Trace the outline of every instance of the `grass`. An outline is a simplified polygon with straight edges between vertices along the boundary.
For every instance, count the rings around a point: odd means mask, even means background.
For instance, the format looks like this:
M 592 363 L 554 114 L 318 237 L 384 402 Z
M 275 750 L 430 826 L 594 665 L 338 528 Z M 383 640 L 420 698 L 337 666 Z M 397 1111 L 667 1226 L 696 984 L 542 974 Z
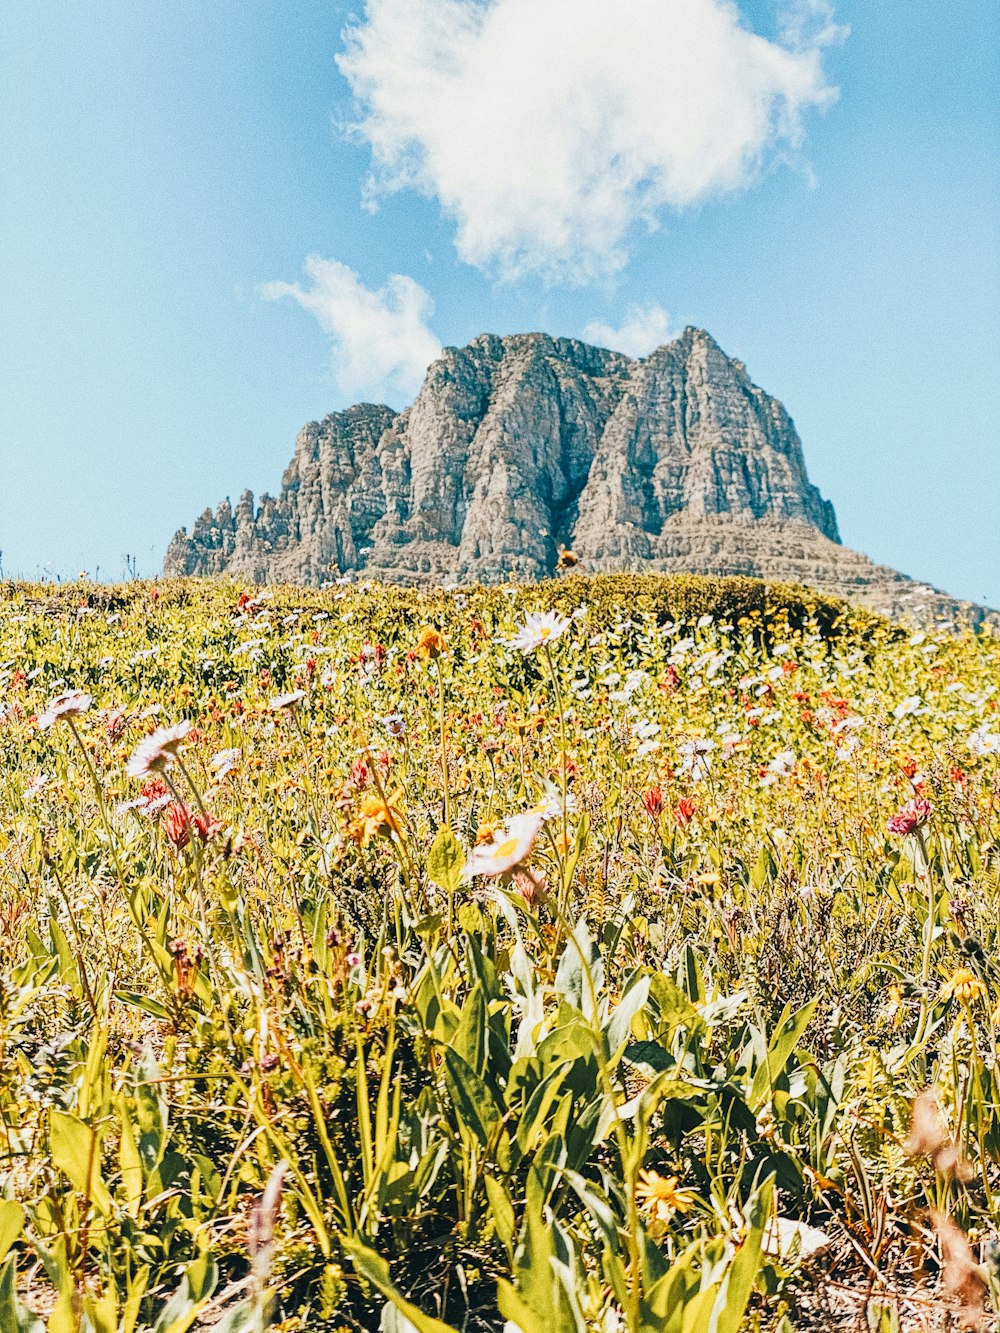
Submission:
M 193 582 L 0 588 L 0 1329 L 52 1333 L 379 1329 L 714 1333 L 993 1327 L 1000 1254 L 1000 1129 L 996 1051 L 1000 978 L 1000 639 L 906 630 L 801 590 L 734 581 L 619 576 L 450 594 L 349 586 L 314 591 Z

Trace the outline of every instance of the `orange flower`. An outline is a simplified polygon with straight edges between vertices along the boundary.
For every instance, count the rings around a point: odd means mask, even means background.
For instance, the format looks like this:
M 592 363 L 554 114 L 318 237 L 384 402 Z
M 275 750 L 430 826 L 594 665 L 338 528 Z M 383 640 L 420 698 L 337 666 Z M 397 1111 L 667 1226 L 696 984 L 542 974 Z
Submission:
M 435 629 L 431 627 L 425 627 L 420 633 L 416 646 L 417 655 L 424 661 L 435 659 L 442 655 L 446 650 L 447 646 L 444 637 Z

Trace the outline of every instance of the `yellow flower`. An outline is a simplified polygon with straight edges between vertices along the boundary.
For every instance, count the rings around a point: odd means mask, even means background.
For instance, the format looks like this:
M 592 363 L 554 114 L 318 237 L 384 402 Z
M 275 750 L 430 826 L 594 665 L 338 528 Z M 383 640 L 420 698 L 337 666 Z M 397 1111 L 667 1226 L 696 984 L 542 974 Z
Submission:
M 482 822 L 479 826 L 476 833 L 474 846 L 480 846 L 492 842 L 497 832 L 502 826 L 503 821 L 499 819 L 490 819 Z
M 351 821 L 348 827 L 348 836 L 359 846 L 366 847 L 373 838 L 380 834 L 389 834 L 398 830 L 401 820 L 398 804 L 402 796 L 402 789 L 398 789 L 386 800 L 377 795 L 366 796 L 362 801 L 357 814 Z
M 641 1210 L 657 1221 L 667 1223 L 675 1212 L 685 1213 L 691 1207 L 690 1192 L 677 1189 L 678 1177 L 673 1176 L 666 1178 L 654 1171 L 641 1170 L 639 1174 L 639 1180 L 636 1185 L 636 1199 Z
M 435 629 L 431 627 L 425 627 L 420 633 L 416 645 L 416 653 L 425 661 L 437 658 L 446 651 L 446 642 L 443 636 Z
M 942 988 L 940 994 L 941 999 L 957 998 L 960 1003 L 968 1005 L 979 999 L 988 999 L 988 993 L 986 985 L 967 968 L 961 967 L 956 970 Z

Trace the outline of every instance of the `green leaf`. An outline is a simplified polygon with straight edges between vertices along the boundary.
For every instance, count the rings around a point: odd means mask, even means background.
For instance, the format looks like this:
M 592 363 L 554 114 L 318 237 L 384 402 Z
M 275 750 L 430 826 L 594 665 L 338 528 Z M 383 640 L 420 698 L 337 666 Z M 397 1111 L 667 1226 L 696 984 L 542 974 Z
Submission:
M 631 1022 L 633 1018 L 644 1006 L 648 997 L 650 984 L 649 977 L 636 979 L 626 992 L 613 1012 L 607 1025 L 608 1047 L 613 1059 L 629 1039 Z
M 344 1249 L 350 1257 L 358 1274 L 372 1284 L 414 1327 L 418 1333 L 458 1333 L 454 1328 L 433 1316 L 424 1314 L 401 1294 L 391 1281 L 388 1263 L 375 1252 L 357 1240 L 344 1237 L 341 1242 Z
M 170 1015 L 164 1005 L 152 998 L 138 993 L 126 991 L 114 991 L 115 998 L 123 1003 L 137 1008 L 163 1021 L 169 1021 Z
M 144 1180 L 141 1161 L 125 1098 L 121 1097 L 118 1104 L 118 1113 L 120 1129 L 119 1140 L 119 1161 L 122 1184 L 125 1191 L 127 1211 L 132 1218 L 138 1218 L 143 1196 Z
M 430 879 L 450 894 L 456 892 L 460 886 L 462 869 L 465 862 L 465 855 L 461 845 L 448 825 L 443 825 L 438 831 L 428 855 L 427 872 Z
M 492 1130 L 500 1118 L 500 1113 L 493 1096 L 485 1083 L 455 1049 L 449 1046 L 444 1049 L 446 1081 L 456 1114 L 458 1129 L 464 1134 L 472 1134 L 485 1148 L 488 1144 Z
M 772 1189 L 769 1182 L 751 1198 L 748 1208 L 749 1227 L 746 1235 L 738 1249 L 721 1287 L 714 1308 L 713 1333 L 739 1333 L 755 1280 L 760 1270 L 764 1231 L 771 1205 Z
M 481 985 L 476 985 L 464 1004 L 459 1024 L 453 1036 L 451 1045 L 478 1076 L 482 1076 L 486 1068 L 489 1036 L 487 1006 Z
M 16 1263 L 12 1256 L 0 1270 L 0 1329 L 10 1333 L 45 1333 L 45 1325 L 39 1320 L 18 1301 L 16 1291 Z
M 67 1176 L 74 1188 L 108 1218 L 113 1212 L 112 1198 L 100 1175 L 100 1136 L 96 1130 L 69 1113 L 53 1110 L 51 1114 L 50 1148 L 53 1165 Z
M 603 967 L 597 947 L 589 933 L 585 918 L 581 918 L 561 956 L 555 980 L 555 986 L 558 993 L 587 1017 L 592 1017 L 594 1000 L 599 995 L 603 979 Z
M 25 1214 L 21 1205 L 14 1201 L 0 1199 L 0 1261 L 5 1259 L 12 1246 L 22 1233 Z
M 186 1333 L 196 1321 L 213 1294 L 218 1281 L 218 1266 L 209 1256 L 203 1255 L 188 1265 L 180 1286 L 161 1311 L 152 1333 Z
M 793 1014 L 790 1013 L 790 1006 L 786 1004 L 777 1028 L 768 1045 L 765 1058 L 756 1070 L 748 1099 L 753 1110 L 757 1112 L 770 1096 L 776 1080 L 780 1077 L 807 1027 L 819 1000 L 812 1000 Z
M 508 1193 L 504 1186 L 488 1173 L 485 1177 L 485 1185 L 491 1213 L 498 1236 L 509 1252 L 513 1243 L 515 1229 L 515 1213 Z

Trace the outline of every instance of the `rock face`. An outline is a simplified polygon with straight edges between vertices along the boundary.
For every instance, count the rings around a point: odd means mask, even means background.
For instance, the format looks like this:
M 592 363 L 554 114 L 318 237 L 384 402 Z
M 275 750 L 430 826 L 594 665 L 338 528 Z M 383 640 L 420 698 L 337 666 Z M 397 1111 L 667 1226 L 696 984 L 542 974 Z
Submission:
M 446 349 L 431 368 L 413 406 L 398 414 L 383 406 L 360 405 L 303 428 L 278 497 L 243 495 L 234 510 L 227 501 L 173 538 L 164 565 L 166 574 L 233 574 L 259 582 L 322 582 L 347 572 L 392 581 L 443 583 L 520 581 L 546 577 L 556 570 L 560 546 L 572 549 L 584 569 L 743 574 L 803 582 L 894 615 L 978 622 L 987 612 L 959 603 L 841 546 L 833 508 L 808 481 L 800 439 L 784 407 L 751 382 L 743 364 L 726 356 L 707 332 L 691 328 L 641 361 L 572 340 L 532 334 L 504 338 L 484 334 L 463 349 Z

